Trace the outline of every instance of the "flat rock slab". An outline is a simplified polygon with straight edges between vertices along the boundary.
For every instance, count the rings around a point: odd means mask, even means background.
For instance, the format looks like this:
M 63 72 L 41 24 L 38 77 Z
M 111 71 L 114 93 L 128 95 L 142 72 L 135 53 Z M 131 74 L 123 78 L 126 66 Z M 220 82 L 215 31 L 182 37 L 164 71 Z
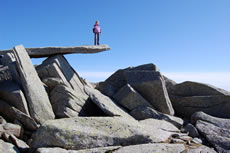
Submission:
M 29 56 L 33 58 L 48 57 L 53 55 L 62 54 L 71 54 L 75 53 L 88 54 L 97 53 L 109 50 L 112 49 L 107 45 L 99 45 L 95 46 L 93 45 L 89 45 L 87 46 L 83 46 L 65 47 L 48 47 L 30 48 L 26 48 L 27 53 L 28 51 Z M 9 52 L 13 50 L 11 50 L 4 50 L 0 52 Z
M 13 144 L 5 142 L 4 141 L 0 139 L 0 152 L 3 153 L 21 153 L 19 151 Z
M 184 151 L 185 150 L 185 146 L 182 144 L 167 144 L 161 143 L 157 143 L 155 144 L 145 144 L 129 146 L 123 147 L 119 149 L 118 150 L 113 152 L 114 153 L 180 153 Z
M 51 104 L 50 103 L 49 98 L 41 81 L 29 57 L 24 47 L 25 46 L 20 45 L 14 47 L 14 52 L 16 60 L 17 65 L 17 69 L 19 72 L 21 82 L 24 93 L 29 106 L 29 110 L 31 117 L 35 119 L 37 123 L 42 123 L 47 120 L 52 119 L 54 119 L 54 115 Z
M 94 148 L 98 147 L 115 146 L 124 146 L 138 144 L 148 143 L 155 142 L 157 138 L 148 131 L 141 126 L 138 122 L 128 121 L 121 117 L 76 117 L 74 118 L 69 118 L 54 120 L 50 120 L 46 122 L 38 129 L 34 135 L 32 145 L 31 143 L 31 148 L 35 149 L 43 147 L 62 147 L 66 149 L 71 149 L 76 150 Z

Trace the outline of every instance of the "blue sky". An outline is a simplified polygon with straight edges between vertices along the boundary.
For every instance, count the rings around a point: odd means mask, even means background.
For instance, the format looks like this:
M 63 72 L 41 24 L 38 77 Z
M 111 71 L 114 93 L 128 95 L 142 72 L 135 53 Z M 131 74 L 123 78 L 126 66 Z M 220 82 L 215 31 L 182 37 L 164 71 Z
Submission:
M 117 1 L 99 0 L 96 1 L 90 0 L 5 0 L 0 0 L 0 50 L 12 48 L 16 45 L 22 44 L 26 47 L 65 46 L 93 45 L 93 36 L 92 29 L 96 20 L 99 20 L 102 28 L 101 43 L 110 45 L 112 51 L 89 55 L 81 54 L 67 55 L 65 56 L 76 71 L 83 77 L 91 81 L 98 81 L 102 80 L 115 71 L 119 69 L 149 63 L 153 63 L 157 65 L 161 72 L 177 82 L 188 80 L 197 81 L 208 83 L 230 90 L 230 42 L 230 0 L 115 0 Z M 43 59 L 33 59 L 33 64 L 39 64 Z

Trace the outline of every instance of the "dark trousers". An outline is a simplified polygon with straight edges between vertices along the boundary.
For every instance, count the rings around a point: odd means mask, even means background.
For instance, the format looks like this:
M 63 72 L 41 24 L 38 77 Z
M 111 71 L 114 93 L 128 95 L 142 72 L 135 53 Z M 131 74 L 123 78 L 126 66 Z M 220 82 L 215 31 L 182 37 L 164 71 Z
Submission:
M 94 41 L 94 45 L 100 45 L 100 33 L 95 33 Z

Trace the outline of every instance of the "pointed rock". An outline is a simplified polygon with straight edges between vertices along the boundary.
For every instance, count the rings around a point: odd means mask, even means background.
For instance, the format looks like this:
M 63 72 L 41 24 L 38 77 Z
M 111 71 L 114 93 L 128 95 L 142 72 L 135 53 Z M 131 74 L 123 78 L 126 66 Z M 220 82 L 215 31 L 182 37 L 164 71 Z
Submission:
M 168 93 L 165 84 L 164 80 L 160 72 L 148 71 L 128 71 L 125 73 L 125 77 L 128 83 L 142 95 L 145 99 L 149 101 L 152 106 L 157 110 L 163 113 L 171 115 L 174 115 L 174 111 L 170 100 L 168 96 Z
M 16 60 L 17 66 L 24 91 L 29 107 L 30 115 L 37 121 L 35 122 L 41 123 L 45 122 L 47 120 L 54 119 L 54 114 L 52 110 L 52 107 L 49 100 L 48 96 L 42 83 L 38 76 L 38 75 L 25 49 L 22 45 L 20 45 L 14 47 L 14 52 Z

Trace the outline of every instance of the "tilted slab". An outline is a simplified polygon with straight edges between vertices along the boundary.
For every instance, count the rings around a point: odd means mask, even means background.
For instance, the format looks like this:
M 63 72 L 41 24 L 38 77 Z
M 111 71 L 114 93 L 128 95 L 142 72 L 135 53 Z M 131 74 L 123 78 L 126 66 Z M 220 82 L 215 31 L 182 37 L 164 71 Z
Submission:
M 28 51 L 29 56 L 33 58 L 48 57 L 53 55 L 62 54 L 71 54 L 75 53 L 88 54 L 97 53 L 109 50 L 112 49 L 107 45 L 96 45 L 98 46 L 92 45 L 85 45 L 87 46 L 82 46 L 64 47 L 48 47 L 30 48 L 26 48 L 27 53 Z M 1 52 L 9 52 L 13 50 L 11 50 L 2 50 Z M 1 53 L 0 54 L 1 56 Z
M 47 120 L 54 119 L 54 114 L 48 96 L 42 83 L 30 59 L 24 47 L 25 46 L 20 45 L 14 47 L 14 52 L 16 60 L 17 66 L 17 70 L 18 70 L 23 89 L 29 106 L 29 110 L 31 117 L 35 119 L 38 123 L 42 123 Z

